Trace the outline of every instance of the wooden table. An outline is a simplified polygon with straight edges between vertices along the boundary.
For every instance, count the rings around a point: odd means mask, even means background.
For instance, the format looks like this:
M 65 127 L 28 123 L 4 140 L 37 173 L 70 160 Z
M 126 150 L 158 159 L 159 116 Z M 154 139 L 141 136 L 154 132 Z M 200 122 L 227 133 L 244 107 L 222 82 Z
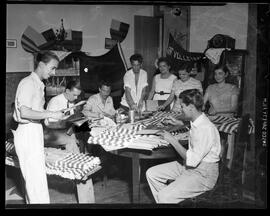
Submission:
M 110 153 L 120 156 L 130 158 L 132 159 L 132 202 L 135 203 L 139 203 L 140 201 L 140 177 L 141 171 L 140 164 L 140 160 L 145 159 L 153 160 L 158 159 L 176 159 L 178 155 L 177 153 L 172 146 L 168 146 L 170 147 L 157 148 L 152 151 L 145 150 L 131 149 L 127 148 L 118 150 L 110 151 Z

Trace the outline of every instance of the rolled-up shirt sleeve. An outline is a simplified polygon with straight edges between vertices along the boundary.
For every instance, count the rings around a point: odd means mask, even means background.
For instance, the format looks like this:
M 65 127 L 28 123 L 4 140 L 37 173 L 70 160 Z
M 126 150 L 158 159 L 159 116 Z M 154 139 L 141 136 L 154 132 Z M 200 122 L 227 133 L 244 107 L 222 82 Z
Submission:
M 29 108 L 32 108 L 34 94 L 33 94 L 36 90 L 33 84 L 25 82 L 21 84 L 20 89 L 16 98 L 17 107 L 20 111 L 21 106 L 25 106 Z
M 191 144 L 190 143 L 189 148 L 186 153 L 186 164 L 187 166 L 196 167 L 201 161 L 209 152 L 211 148 L 213 141 L 213 137 L 214 137 L 212 129 L 208 127 L 204 127 L 199 130 L 193 129 L 195 130 L 191 132 L 194 133 L 191 135 L 192 139 L 190 140 Z
M 128 87 L 131 88 L 132 88 L 131 82 L 132 80 L 132 78 L 127 72 L 124 76 L 124 80 L 123 78 L 124 82 L 124 88 Z

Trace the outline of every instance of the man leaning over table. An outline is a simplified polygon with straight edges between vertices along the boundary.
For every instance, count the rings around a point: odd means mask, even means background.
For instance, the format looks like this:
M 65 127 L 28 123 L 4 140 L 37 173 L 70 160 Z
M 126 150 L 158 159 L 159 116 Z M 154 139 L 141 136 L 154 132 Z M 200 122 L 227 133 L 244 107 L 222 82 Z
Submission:
M 113 100 L 111 96 L 110 97 L 111 89 L 111 85 L 109 82 L 102 80 L 99 84 L 99 93 L 93 95 L 88 98 L 87 102 L 84 106 L 82 112 L 85 116 L 91 119 L 92 118 L 103 118 L 104 116 L 113 119 L 116 112 L 114 108 Z
M 67 126 L 65 121 L 59 119 L 59 121 L 49 118 L 44 121 L 46 127 L 44 130 L 44 138 L 45 142 L 51 146 L 64 145 L 67 151 L 75 153 L 80 153 L 77 140 L 74 133 L 70 135 L 67 134 Z M 59 111 L 73 106 L 78 97 L 81 93 L 81 89 L 79 81 L 72 81 L 67 82 L 66 88 L 64 92 L 52 98 L 49 102 L 47 106 L 47 111 Z M 73 115 L 75 111 L 74 109 L 69 111 L 69 115 Z
M 187 151 L 171 134 L 165 131 L 160 132 L 159 135 L 169 142 L 175 149 L 183 159 L 183 165 L 177 161 L 166 163 L 149 168 L 146 173 L 147 180 L 155 200 L 158 203 L 178 203 L 188 198 L 194 197 L 212 189 L 216 183 L 219 173 L 218 166 L 219 156 L 221 149 L 219 132 L 215 126 L 206 116 L 202 111 L 203 103 L 203 95 L 196 89 L 184 90 L 179 96 L 181 107 L 186 119 L 191 121 L 190 137 Z M 171 117 L 170 122 L 175 125 L 183 123 Z M 172 180 L 174 181 L 167 186 L 167 180 Z
M 132 68 L 125 73 L 124 78 L 124 86 L 125 92 L 121 100 L 120 107 L 121 108 L 126 111 L 130 109 L 138 111 L 143 111 L 145 108 L 144 99 L 145 101 L 147 86 L 148 86 L 147 79 L 147 73 L 146 71 L 142 69 L 143 57 L 139 54 L 135 54 L 130 57 L 130 61 Z

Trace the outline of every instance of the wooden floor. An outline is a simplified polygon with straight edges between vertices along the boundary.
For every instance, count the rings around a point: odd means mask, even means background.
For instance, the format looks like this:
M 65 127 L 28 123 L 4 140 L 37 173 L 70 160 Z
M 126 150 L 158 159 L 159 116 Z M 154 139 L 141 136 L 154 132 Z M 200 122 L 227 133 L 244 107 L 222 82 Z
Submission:
M 96 204 L 131 204 L 132 197 L 131 176 L 131 164 L 127 161 L 122 160 L 112 165 L 106 170 L 108 179 L 106 185 L 104 185 L 103 176 L 104 169 L 102 169 L 96 173 L 92 177 L 94 185 L 95 200 Z M 228 194 L 227 186 L 230 184 L 224 184 L 223 189 L 217 191 L 214 195 L 214 201 L 206 198 L 198 200 L 195 205 L 191 202 L 187 202 L 179 207 L 198 208 L 256 208 L 253 201 L 232 199 Z M 52 204 L 77 204 L 76 187 L 73 181 L 56 176 L 48 176 L 48 182 L 50 198 Z M 20 189 L 18 175 L 19 177 L 19 170 L 12 167 L 6 167 L 6 204 L 24 204 L 21 194 Z M 140 197 L 140 204 L 149 204 L 156 205 L 148 185 L 144 174 L 148 166 L 154 165 L 147 163 L 147 165 L 142 163 L 141 168 L 142 174 L 141 178 Z
M 132 192 L 131 194 L 132 187 L 131 182 L 131 178 L 119 174 L 118 171 L 110 171 L 113 173 L 107 177 L 108 179 L 105 186 L 103 179 L 103 175 L 102 171 L 98 171 L 93 177 L 94 190 L 95 196 L 95 200 L 97 204 L 130 204 L 132 200 Z M 73 181 L 66 179 L 53 175 L 48 175 L 48 181 L 49 191 L 51 203 L 56 204 L 77 204 L 76 189 L 75 183 Z M 24 204 L 20 189 L 20 184 L 18 178 L 19 174 L 18 170 L 12 167 L 7 167 L 6 172 L 6 204 Z M 147 204 L 155 203 L 150 190 L 145 178 L 141 180 L 140 195 L 140 203 Z

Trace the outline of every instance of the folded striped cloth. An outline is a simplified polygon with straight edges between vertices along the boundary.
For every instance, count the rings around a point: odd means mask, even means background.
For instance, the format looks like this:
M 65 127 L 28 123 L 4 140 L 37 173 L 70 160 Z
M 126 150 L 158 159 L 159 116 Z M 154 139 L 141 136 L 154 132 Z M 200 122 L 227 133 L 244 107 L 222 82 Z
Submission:
M 45 157 L 46 173 L 50 175 L 56 175 L 73 180 L 76 179 L 80 180 L 92 174 L 101 169 L 101 163 L 100 158 L 84 154 L 77 154 L 68 152 L 64 150 L 57 149 L 51 148 L 45 148 L 44 153 L 45 153 Z M 13 166 L 18 168 L 20 167 L 18 159 L 16 154 L 9 154 L 15 152 L 15 148 L 13 142 L 9 141 L 6 141 L 6 152 L 7 152 L 5 161 L 6 165 Z
M 216 116 L 208 116 L 208 117 L 216 126 L 219 131 L 231 134 L 234 132 L 237 132 L 238 126 L 241 119 L 242 118 L 227 117 L 218 115 Z M 250 117 L 249 124 L 249 134 L 253 134 L 255 130 L 255 128 L 253 120 Z

